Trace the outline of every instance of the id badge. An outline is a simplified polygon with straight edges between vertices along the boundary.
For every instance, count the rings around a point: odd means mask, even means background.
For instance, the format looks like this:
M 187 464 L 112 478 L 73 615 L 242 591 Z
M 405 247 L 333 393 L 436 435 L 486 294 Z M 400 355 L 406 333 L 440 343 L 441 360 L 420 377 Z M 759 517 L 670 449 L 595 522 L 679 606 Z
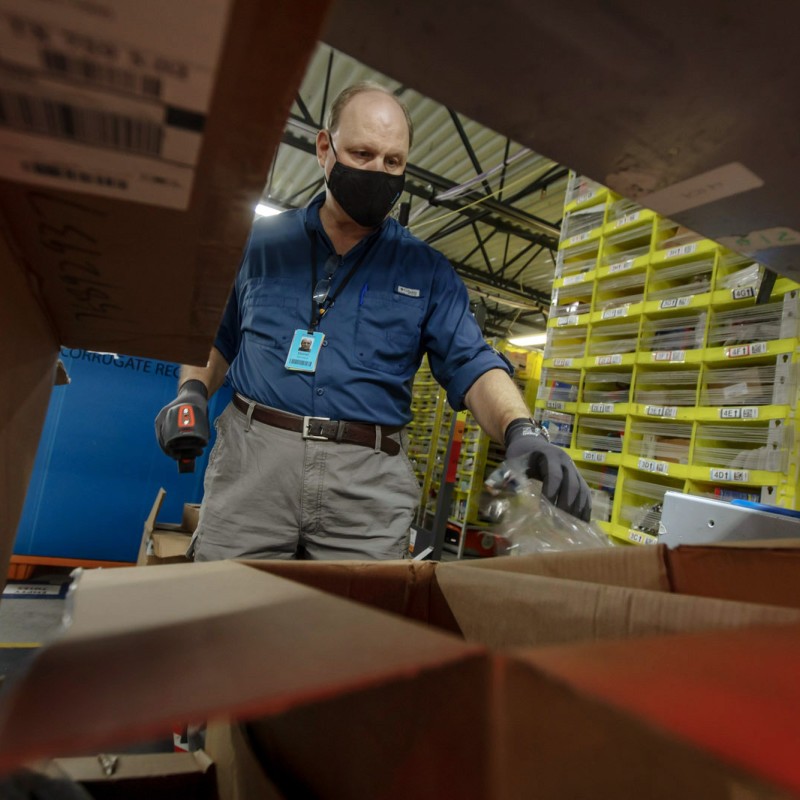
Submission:
M 323 333 L 317 331 L 313 332 L 303 329 L 297 329 L 294 334 L 285 364 L 286 369 L 311 373 L 315 372 L 320 350 L 325 337 Z

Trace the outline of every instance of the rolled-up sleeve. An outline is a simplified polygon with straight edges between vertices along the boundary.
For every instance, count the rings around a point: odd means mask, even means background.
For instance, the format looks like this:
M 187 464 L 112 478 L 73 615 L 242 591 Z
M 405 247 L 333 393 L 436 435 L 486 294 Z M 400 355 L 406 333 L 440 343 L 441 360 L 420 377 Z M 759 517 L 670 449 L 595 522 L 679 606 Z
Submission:
M 465 286 L 450 264 L 442 256 L 436 264 L 431 289 L 431 301 L 423 326 L 423 345 L 428 354 L 431 370 L 435 378 L 445 388 L 450 406 L 459 411 L 465 409 L 464 398 L 473 383 L 483 374 L 493 369 L 503 369 L 508 375 L 513 375 L 513 369 L 505 359 L 486 343 L 478 325 L 469 307 L 469 297 Z

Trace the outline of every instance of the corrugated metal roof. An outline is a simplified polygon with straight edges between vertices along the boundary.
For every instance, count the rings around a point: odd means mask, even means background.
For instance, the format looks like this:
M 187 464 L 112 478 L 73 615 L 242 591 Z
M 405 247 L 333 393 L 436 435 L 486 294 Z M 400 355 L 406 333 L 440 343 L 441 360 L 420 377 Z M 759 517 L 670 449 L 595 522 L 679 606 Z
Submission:
M 454 116 L 451 110 L 321 42 L 313 56 L 291 114 L 284 143 L 279 148 L 264 195 L 265 201 L 284 207 L 302 206 L 322 188 L 322 172 L 310 147 L 334 97 L 345 87 L 361 80 L 375 80 L 396 93 L 408 107 L 416 129 L 409 161 L 421 174 L 430 173 L 456 190 L 445 190 L 440 186 L 430 186 L 430 192 L 416 180 L 419 195 L 410 198 L 409 228 L 416 236 L 429 241 L 454 263 L 474 297 L 482 297 L 493 313 L 490 317 L 516 334 L 543 327 L 544 317 L 535 314 L 512 323 L 519 314 L 547 307 L 554 272 L 552 241 L 557 238 L 567 181 L 564 168 L 462 115 Z M 512 220 L 499 231 L 496 214 L 471 222 L 462 211 L 427 202 L 435 196 L 467 206 L 471 214 L 487 211 L 487 189 L 491 198 L 546 223 L 538 232 L 550 237 L 547 247 L 516 234 L 521 226 Z M 442 228 L 463 221 L 459 229 L 442 237 Z M 547 187 L 514 197 L 538 181 Z M 471 156 L 458 128 L 459 123 L 473 152 Z M 538 293 L 545 302 L 532 302 L 529 297 Z M 489 173 L 484 180 L 474 181 L 478 172 Z M 509 293 L 508 287 L 519 287 L 520 296 Z

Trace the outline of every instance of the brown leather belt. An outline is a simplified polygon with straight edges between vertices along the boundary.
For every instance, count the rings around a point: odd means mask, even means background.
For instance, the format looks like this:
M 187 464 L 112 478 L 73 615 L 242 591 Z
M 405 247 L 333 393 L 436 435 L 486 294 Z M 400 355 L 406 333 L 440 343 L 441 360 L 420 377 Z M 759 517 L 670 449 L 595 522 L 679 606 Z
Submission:
M 397 441 L 388 437 L 403 429 L 399 426 L 382 426 L 345 421 L 338 421 L 325 418 L 294 415 L 257 404 L 253 408 L 251 418 L 259 422 L 275 427 L 300 433 L 304 439 L 340 442 L 375 448 L 377 443 L 379 449 L 389 455 L 397 455 L 401 448 Z M 248 414 L 250 406 L 246 400 L 235 393 L 232 402 L 241 413 Z

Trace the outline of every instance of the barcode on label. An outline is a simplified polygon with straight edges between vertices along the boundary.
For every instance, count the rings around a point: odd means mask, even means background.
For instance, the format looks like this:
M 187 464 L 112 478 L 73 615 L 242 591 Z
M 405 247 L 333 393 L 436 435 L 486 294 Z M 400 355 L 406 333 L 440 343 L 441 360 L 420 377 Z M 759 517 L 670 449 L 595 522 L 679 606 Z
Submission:
M 595 362 L 597 366 L 617 365 L 622 364 L 622 354 L 613 354 L 615 355 L 600 356 L 596 357 Z
M 749 286 L 745 287 L 741 287 L 732 289 L 731 292 L 732 299 L 737 300 L 752 298 L 756 296 L 756 292 L 754 286 Z
M 78 107 L 54 100 L 16 93 L 0 91 L 0 124 L 23 131 L 72 141 L 92 146 L 99 146 L 144 155 L 156 157 L 161 155 L 164 136 L 164 126 L 150 120 L 131 118 L 103 110 Z
M 759 415 L 759 407 L 731 407 L 729 408 L 719 408 L 719 415 L 721 419 L 758 419 Z
M 151 98 L 160 98 L 162 93 L 162 82 L 160 77 L 140 74 L 82 58 L 76 58 L 51 49 L 43 49 L 40 53 L 42 64 L 48 72 L 106 87 L 123 92 L 142 95 Z
M 589 408 L 591 413 L 613 413 L 615 407 L 613 403 L 591 403 Z
M 746 345 L 741 345 L 725 348 L 725 357 L 732 358 L 744 357 L 752 355 L 761 355 L 766 353 L 768 349 L 767 342 L 763 342 L 759 343 L 754 343 Z
M 572 358 L 553 358 L 553 365 L 557 367 L 568 367 L 572 366 L 573 360 Z
M 583 460 L 588 461 L 599 463 L 605 463 L 607 454 L 603 452 L 583 451 Z
M 671 258 L 679 256 L 693 254 L 696 250 L 698 244 L 695 243 L 669 249 L 666 254 L 666 258 Z
M 749 480 L 749 470 L 744 470 L 710 468 L 710 480 L 715 481 L 748 482 Z
M 649 472 L 661 474 L 668 474 L 669 470 L 669 463 L 643 458 L 638 459 L 638 468 Z
M 629 529 L 628 532 L 628 540 L 637 544 L 657 544 L 657 537 L 640 531 Z
M 128 189 L 128 180 L 91 172 L 82 168 L 74 168 L 62 165 L 36 161 L 38 162 L 22 162 L 23 169 L 37 175 L 52 178 L 59 178 L 76 182 L 124 190 Z
M 646 415 L 667 418 L 676 418 L 677 416 L 678 407 L 656 406 L 647 405 L 645 409 Z

